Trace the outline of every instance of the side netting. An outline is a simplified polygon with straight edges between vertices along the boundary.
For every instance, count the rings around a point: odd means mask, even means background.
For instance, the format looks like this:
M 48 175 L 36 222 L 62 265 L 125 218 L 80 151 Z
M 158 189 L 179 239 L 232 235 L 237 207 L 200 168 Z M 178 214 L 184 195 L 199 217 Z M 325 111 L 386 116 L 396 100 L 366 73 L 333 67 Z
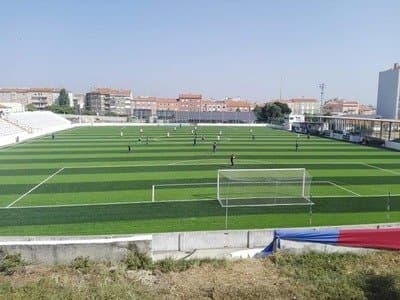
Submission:
M 312 178 L 305 168 L 297 168 L 295 169 L 226 169 L 218 170 L 217 185 L 217 199 L 222 207 L 259 206 L 301 205 L 311 205 L 313 204 L 310 198 L 310 189 Z

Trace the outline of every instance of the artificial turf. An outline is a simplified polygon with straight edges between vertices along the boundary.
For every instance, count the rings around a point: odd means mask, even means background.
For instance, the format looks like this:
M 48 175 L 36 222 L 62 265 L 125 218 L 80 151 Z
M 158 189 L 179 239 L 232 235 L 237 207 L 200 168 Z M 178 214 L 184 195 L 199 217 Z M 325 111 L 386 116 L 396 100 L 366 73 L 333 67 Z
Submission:
M 221 207 L 216 199 L 216 189 L 214 185 L 196 185 L 196 183 L 215 183 L 218 169 L 229 168 L 229 157 L 233 153 L 237 156 L 235 169 L 270 168 L 306 168 L 313 178 L 311 193 L 314 204 L 311 215 L 308 207 L 269 207 L 229 208 L 228 225 L 229 229 L 304 226 L 335 225 L 369 223 L 395 222 L 400 220 L 400 167 L 398 152 L 368 147 L 317 137 L 306 138 L 289 132 L 263 127 L 198 127 L 197 145 L 193 146 L 193 126 L 158 126 L 150 127 L 144 126 L 122 127 L 81 127 L 57 133 L 54 141 L 48 136 L 0 150 L 0 217 L 0 235 L 51 235 L 100 234 L 225 229 L 225 209 Z M 212 144 L 221 130 L 222 134 L 216 153 L 212 153 Z M 152 203 L 151 185 L 156 185 L 155 203 Z M 295 140 L 299 139 L 299 151 L 295 152 Z M 28 192 L 46 179 L 49 179 L 29 193 Z M 172 184 L 192 184 L 175 186 L 161 186 Z M 128 144 L 132 146 L 132 151 L 128 153 Z

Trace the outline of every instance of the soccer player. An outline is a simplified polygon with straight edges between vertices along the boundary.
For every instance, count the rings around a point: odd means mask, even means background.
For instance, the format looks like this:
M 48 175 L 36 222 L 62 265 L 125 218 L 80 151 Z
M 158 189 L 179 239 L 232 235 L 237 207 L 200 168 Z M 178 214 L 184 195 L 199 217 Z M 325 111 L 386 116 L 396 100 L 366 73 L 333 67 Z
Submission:
M 295 148 L 296 153 L 298 150 L 298 145 L 299 147 L 298 142 L 296 139 Z
M 310 133 L 307 133 L 307 139 L 310 139 Z
M 55 138 L 55 134 L 53 132 L 51 136 L 52 138 L 53 141 Z
M 216 152 L 217 144 L 215 141 L 212 146 L 212 150 L 214 154 Z
M 220 135 L 217 135 L 217 140 L 220 141 Z
M 234 159 L 236 158 L 234 154 L 231 154 L 230 158 L 231 166 L 232 168 L 234 165 Z
M 128 145 L 128 152 L 131 152 L 131 145 Z
M 167 135 L 168 139 L 170 136 L 170 132 L 168 130 Z
M 123 137 L 123 131 L 121 129 L 120 136 Z
M 252 134 L 252 141 L 255 141 L 255 136 L 256 135 Z
M 140 129 L 140 133 L 143 133 L 143 129 L 141 127 Z
M 177 129 L 175 125 L 174 130 L 175 132 Z
M 219 133 L 220 137 L 222 135 L 222 131 L 220 129 Z
M 146 139 L 146 145 L 150 144 L 149 143 L 149 136 L 147 136 Z

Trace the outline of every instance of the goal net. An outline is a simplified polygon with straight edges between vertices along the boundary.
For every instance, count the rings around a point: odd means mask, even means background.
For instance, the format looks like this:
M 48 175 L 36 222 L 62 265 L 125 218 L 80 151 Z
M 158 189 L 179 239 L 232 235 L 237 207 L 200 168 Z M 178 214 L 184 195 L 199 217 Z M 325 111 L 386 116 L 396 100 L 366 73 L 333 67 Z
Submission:
M 259 206 L 299 205 L 311 205 L 313 204 L 310 198 L 310 187 L 312 178 L 305 168 L 298 168 L 296 169 L 226 169 L 218 170 L 217 185 L 217 199 L 222 207 Z

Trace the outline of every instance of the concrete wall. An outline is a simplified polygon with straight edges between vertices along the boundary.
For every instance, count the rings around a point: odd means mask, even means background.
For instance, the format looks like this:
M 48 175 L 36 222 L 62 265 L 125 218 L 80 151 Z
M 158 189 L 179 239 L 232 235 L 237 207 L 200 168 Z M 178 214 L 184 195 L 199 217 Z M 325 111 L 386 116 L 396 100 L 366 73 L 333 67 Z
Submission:
M 184 251 L 184 252 L 203 249 L 239 248 L 249 248 L 264 247 L 273 240 L 273 229 L 266 229 L 264 230 L 241 230 L 219 231 L 180 232 L 174 233 L 163 233 L 153 234 L 153 252 L 172 251 Z
M 194 250 L 217 249 L 225 248 L 238 249 L 244 249 L 263 248 L 273 241 L 273 237 L 274 229 L 260 229 L 256 230 L 239 230 L 217 231 L 180 232 L 172 233 L 161 233 L 153 234 L 153 252 L 169 252 L 178 251 L 189 252 Z M 399 226 L 399 223 L 387 223 L 383 224 L 358 225 L 348 226 L 313 227 L 314 229 L 325 228 L 377 228 L 378 225 L 381 228 L 388 227 Z M 338 246 L 329 246 L 318 244 L 302 243 L 296 243 L 296 248 L 288 241 L 286 245 L 292 246 L 293 249 L 301 248 L 306 244 L 310 250 L 321 250 L 327 253 L 332 247 L 335 248 Z M 340 247 L 344 249 L 349 247 Z
M 134 235 L 136 236 L 113 238 L 89 238 L 67 239 L 57 238 L 53 239 L 25 240 L 12 240 L 6 241 L 7 238 L 3 238 L 0 242 L 0 249 L 5 253 L 20 253 L 23 260 L 29 263 L 36 264 L 54 265 L 59 264 L 68 264 L 75 258 L 80 256 L 87 257 L 91 260 L 96 261 L 109 261 L 114 262 L 119 261 L 125 257 L 131 251 L 151 255 L 152 243 L 152 235 Z

